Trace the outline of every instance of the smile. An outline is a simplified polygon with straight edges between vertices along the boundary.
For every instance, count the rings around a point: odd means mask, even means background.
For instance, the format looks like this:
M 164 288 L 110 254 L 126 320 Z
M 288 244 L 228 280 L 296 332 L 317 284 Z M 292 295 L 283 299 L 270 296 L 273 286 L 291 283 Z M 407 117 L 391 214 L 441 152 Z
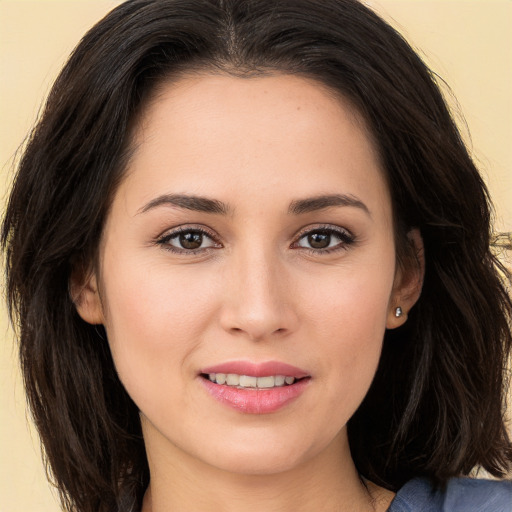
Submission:
M 206 376 L 210 381 L 220 385 L 224 385 L 241 389 L 249 388 L 266 389 L 277 387 L 282 387 L 286 385 L 292 385 L 297 379 L 291 376 L 278 375 L 272 376 L 260 376 L 260 377 L 245 375 L 218 373 L 211 373 Z
M 200 376 L 200 380 L 209 396 L 221 404 L 241 413 L 250 414 L 266 414 L 278 411 L 299 398 L 308 387 L 311 381 L 311 376 L 305 371 L 285 363 L 273 361 L 261 363 L 255 363 L 244 361 L 232 361 L 202 369 Z

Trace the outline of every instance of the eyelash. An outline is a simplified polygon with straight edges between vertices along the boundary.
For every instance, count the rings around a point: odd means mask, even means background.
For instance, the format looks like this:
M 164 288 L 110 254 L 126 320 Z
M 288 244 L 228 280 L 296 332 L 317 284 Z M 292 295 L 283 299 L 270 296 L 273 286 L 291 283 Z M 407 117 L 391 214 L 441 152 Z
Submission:
M 346 229 L 327 225 L 322 225 L 299 233 L 297 241 L 290 246 L 293 248 L 300 248 L 311 254 L 317 255 L 320 254 L 324 255 L 347 249 L 356 242 L 355 236 Z M 198 255 L 213 249 L 219 248 L 220 244 L 215 235 L 202 227 L 186 226 L 188 227 L 180 227 L 160 237 L 156 240 L 156 244 L 162 247 L 163 249 L 176 254 L 185 255 Z M 180 235 L 186 233 L 195 233 L 207 238 L 214 242 L 212 246 L 203 248 L 193 249 L 178 248 L 170 245 L 170 241 L 179 237 Z M 327 248 L 317 249 L 309 247 L 298 246 L 299 242 L 306 237 L 317 233 L 321 233 L 338 238 L 341 241 L 333 247 Z
M 155 243 L 163 248 L 163 249 L 176 254 L 185 255 L 195 255 L 217 248 L 221 244 L 213 234 L 202 227 L 187 226 L 185 227 L 179 227 L 157 239 Z M 211 247 L 192 249 L 178 248 L 170 245 L 170 241 L 179 237 L 180 235 L 187 233 L 196 233 L 211 240 L 215 244 Z
M 356 242 L 356 237 L 351 232 L 344 228 L 338 227 L 333 227 L 329 225 L 321 225 L 312 229 L 308 229 L 299 233 L 297 242 L 292 243 L 292 247 L 298 247 L 298 242 L 310 235 L 320 233 L 326 234 L 332 237 L 333 236 L 339 239 L 339 243 L 334 246 L 329 248 L 317 249 L 310 247 L 300 247 L 304 250 L 311 254 L 316 255 L 320 254 L 324 255 L 346 250 Z

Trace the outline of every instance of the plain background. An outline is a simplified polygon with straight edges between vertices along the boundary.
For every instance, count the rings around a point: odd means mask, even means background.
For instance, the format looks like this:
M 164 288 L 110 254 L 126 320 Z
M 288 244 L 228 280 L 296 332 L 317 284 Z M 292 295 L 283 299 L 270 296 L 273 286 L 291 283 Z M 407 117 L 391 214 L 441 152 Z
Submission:
M 463 133 L 488 183 L 497 208 L 496 230 L 511 232 L 512 226 L 512 0 L 376 0 L 364 2 L 379 12 L 404 34 L 436 73 L 446 80 L 458 102 L 450 101 Z M 3 207 L 11 179 L 15 153 L 36 118 L 42 102 L 65 59 L 87 29 L 120 2 L 115 0 L 0 0 L 0 195 Z M 0 313 L 0 512 L 55 512 L 61 509 L 46 480 L 40 456 L 37 436 L 29 420 L 17 365 L 16 350 L 2 304 Z

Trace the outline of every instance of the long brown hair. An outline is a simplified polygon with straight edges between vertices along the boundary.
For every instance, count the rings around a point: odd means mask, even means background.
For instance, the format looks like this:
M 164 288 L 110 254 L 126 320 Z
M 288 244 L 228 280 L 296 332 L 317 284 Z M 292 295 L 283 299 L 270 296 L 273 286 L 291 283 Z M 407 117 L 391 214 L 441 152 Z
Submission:
M 130 127 L 159 81 L 177 76 L 184 70 L 205 69 L 247 77 L 277 71 L 311 77 L 349 99 L 365 118 L 380 153 L 392 196 L 398 256 L 404 266 L 413 261 L 406 235 L 411 226 L 421 229 L 425 247 L 426 273 L 422 295 L 404 327 L 386 333 L 381 361 L 370 391 L 349 424 L 349 442 L 359 473 L 390 489 L 396 490 L 407 480 L 420 474 L 441 483 L 480 464 L 493 475 L 502 476 L 512 465 L 512 449 L 504 424 L 504 371 L 512 342 L 510 327 L 512 305 L 499 274 L 504 271 L 489 249 L 491 211 L 487 190 L 460 137 L 431 72 L 398 33 L 357 0 L 131 0 L 116 8 L 85 35 L 56 81 L 42 115 L 29 140 L 19 166 L 3 223 L 2 240 L 7 262 L 7 290 L 11 316 L 17 329 L 27 396 L 44 448 L 44 453 L 66 509 L 82 512 L 125 510 L 139 506 L 150 477 L 137 409 L 118 379 L 103 329 L 90 326 L 79 318 L 67 289 L 72 270 L 93 265 L 108 209 L 130 151 Z

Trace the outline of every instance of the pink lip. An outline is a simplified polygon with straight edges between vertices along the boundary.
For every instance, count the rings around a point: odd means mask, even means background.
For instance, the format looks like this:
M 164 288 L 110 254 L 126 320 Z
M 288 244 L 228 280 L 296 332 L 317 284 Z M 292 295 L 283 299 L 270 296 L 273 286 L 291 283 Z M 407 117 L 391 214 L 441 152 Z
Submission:
M 245 389 L 216 384 L 205 378 L 200 378 L 208 393 L 214 398 L 220 402 L 240 412 L 250 414 L 266 414 L 274 412 L 280 409 L 290 402 L 299 397 L 309 384 L 310 378 L 298 381 L 290 385 L 268 389 Z
M 258 377 L 279 375 L 296 377 L 297 379 L 309 376 L 309 374 L 303 370 L 294 366 L 284 363 L 276 361 L 270 361 L 259 363 L 254 363 L 246 361 L 231 361 L 212 366 L 202 369 L 200 373 L 208 374 L 211 373 L 219 373 L 245 375 Z
M 292 384 L 268 389 L 239 388 L 216 384 L 206 378 L 199 378 L 209 394 L 218 401 L 240 412 L 250 414 L 267 414 L 277 411 L 300 396 L 309 384 L 310 376 L 307 372 L 289 364 L 273 361 L 258 363 L 253 363 L 245 361 L 231 361 L 202 369 L 201 374 L 219 373 L 245 375 L 258 377 L 279 375 L 290 376 L 300 379 Z

